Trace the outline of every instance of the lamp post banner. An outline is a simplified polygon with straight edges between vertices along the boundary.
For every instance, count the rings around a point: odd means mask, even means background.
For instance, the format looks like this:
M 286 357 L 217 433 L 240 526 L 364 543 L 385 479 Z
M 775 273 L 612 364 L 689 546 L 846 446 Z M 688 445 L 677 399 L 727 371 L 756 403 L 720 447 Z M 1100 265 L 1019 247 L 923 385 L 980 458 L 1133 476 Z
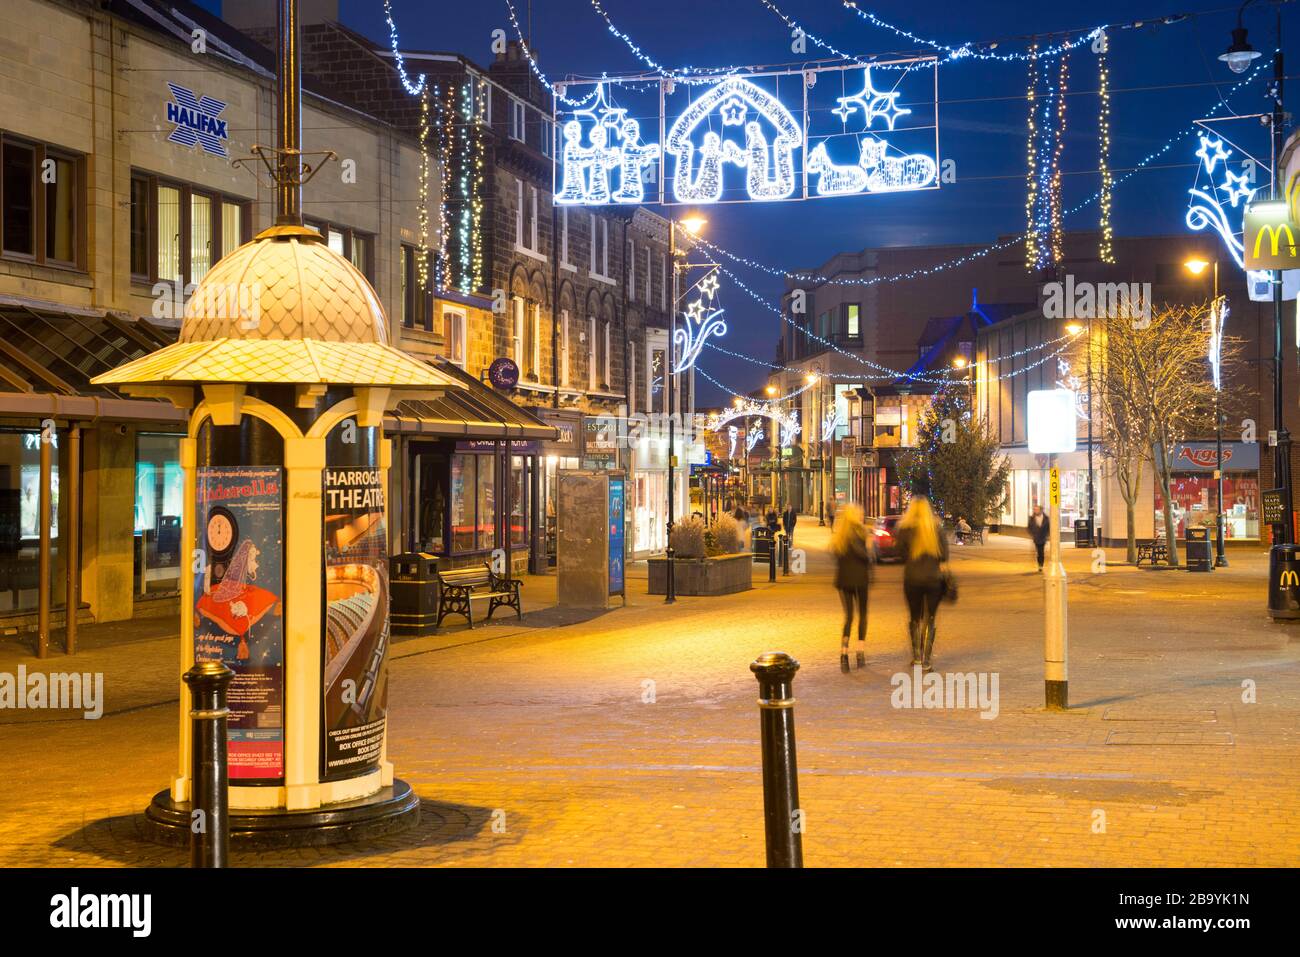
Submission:
M 323 665 L 322 780 L 340 780 L 367 773 L 379 767 L 386 724 L 387 689 L 386 672 L 389 632 L 389 589 L 384 476 L 380 469 L 357 467 L 332 467 L 324 470 L 324 576 Z
M 197 545 L 201 566 L 194 578 L 194 648 L 196 661 L 221 661 L 235 673 L 228 692 L 228 777 L 245 781 L 271 782 L 283 780 L 284 768 L 283 667 L 284 663 L 282 471 L 277 467 L 199 467 L 196 484 Z

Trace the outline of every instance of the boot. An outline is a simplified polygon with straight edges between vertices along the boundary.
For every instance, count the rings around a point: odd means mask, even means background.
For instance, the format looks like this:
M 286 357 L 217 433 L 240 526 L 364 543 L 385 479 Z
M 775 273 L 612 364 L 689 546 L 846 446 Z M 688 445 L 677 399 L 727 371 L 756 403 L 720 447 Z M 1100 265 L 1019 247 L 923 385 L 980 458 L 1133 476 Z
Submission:
M 840 666 L 841 672 L 846 674 L 850 672 L 849 660 L 847 653 L 842 653 L 840 656 Z
M 912 664 L 917 665 L 921 663 L 922 659 L 921 622 L 911 622 L 909 626 L 912 651 Z
M 931 665 L 932 651 L 935 638 L 935 620 L 931 616 L 926 627 L 924 641 L 924 650 L 922 663 L 923 671 L 928 672 L 931 670 Z
M 856 667 L 860 669 L 866 667 L 866 658 L 864 650 L 859 650 L 856 654 Z

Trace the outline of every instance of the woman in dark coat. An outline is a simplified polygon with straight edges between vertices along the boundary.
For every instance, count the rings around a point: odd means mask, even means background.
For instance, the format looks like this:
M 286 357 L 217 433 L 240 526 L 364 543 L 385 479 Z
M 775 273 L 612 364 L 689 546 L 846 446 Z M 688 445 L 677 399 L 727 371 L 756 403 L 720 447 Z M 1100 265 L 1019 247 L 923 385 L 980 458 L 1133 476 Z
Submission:
M 909 612 L 913 665 L 920 664 L 926 672 L 930 670 L 936 627 L 935 618 L 938 606 L 943 596 L 944 582 L 942 564 L 949 560 L 947 543 L 940 523 L 927 498 L 916 495 L 912 500 L 896 531 L 896 539 L 900 553 L 905 558 L 904 577 L 904 590 Z
M 867 625 L 868 589 L 871 581 L 874 556 L 870 539 L 861 508 L 851 504 L 840 510 L 832 528 L 832 549 L 836 562 L 834 584 L 840 595 L 845 615 L 841 639 L 840 663 L 842 672 L 849 673 L 848 650 L 855 605 L 858 611 L 858 649 L 855 662 L 858 668 L 865 667 L 865 640 Z

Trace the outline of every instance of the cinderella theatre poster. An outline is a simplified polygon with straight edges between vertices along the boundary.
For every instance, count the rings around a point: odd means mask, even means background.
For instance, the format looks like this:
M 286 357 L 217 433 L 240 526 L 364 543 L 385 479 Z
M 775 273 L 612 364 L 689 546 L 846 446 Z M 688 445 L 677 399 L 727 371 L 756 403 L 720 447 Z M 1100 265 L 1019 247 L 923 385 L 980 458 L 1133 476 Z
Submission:
M 282 472 L 279 468 L 230 466 L 199 468 L 196 486 L 196 544 L 199 554 L 194 577 L 194 643 L 196 660 L 222 660 L 235 674 L 228 690 L 229 778 L 272 783 L 284 778 L 283 669 L 284 660 Z

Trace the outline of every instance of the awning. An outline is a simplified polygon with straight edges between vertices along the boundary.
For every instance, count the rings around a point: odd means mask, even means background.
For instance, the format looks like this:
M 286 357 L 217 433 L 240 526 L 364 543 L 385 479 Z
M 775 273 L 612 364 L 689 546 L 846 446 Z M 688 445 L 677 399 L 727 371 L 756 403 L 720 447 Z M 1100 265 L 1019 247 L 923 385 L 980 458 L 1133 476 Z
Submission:
M 419 400 L 402 401 L 385 419 L 384 426 L 389 433 L 415 436 L 468 438 L 531 439 L 554 440 L 559 431 L 442 357 L 427 360 L 439 370 L 461 381 L 465 388 L 447 391 L 442 398 L 433 401 Z
M 0 415 L 23 417 L 185 423 L 189 414 L 161 400 L 129 398 L 113 387 L 92 385 L 91 379 L 126 362 L 133 361 L 170 343 L 174 336 L 144 319 L 108 310 L 82 309 L 3 295 L 0 299 Z

